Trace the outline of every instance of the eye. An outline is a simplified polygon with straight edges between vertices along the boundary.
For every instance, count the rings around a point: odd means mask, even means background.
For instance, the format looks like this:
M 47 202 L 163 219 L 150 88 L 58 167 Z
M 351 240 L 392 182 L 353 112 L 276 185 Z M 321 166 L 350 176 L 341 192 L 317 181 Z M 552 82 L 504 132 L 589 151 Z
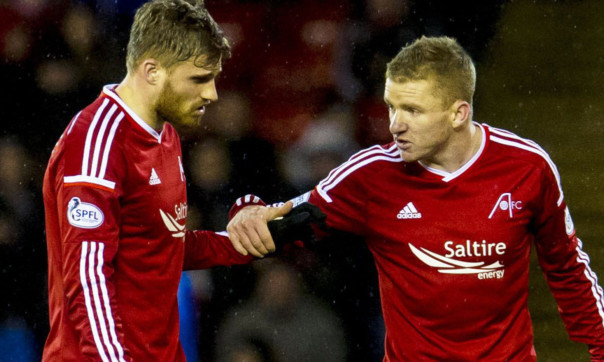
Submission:
M 209 74 L 205 76 L 194 76 L 190 78 L 195 84 L 203 84 L 207 83 L 213 79 L 215 78 L 213 74 Z
M 411 107 L 405 107 L 404 110 L 406 112 L 412 115 L 412 116 L 416 116 L 420 114 L 421 113 L 417 108 Z

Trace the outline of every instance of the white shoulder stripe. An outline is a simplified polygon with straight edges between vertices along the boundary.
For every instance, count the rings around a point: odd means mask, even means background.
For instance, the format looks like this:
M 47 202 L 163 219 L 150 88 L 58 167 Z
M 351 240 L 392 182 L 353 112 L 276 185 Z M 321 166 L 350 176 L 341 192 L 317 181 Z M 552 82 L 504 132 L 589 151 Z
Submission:
M 111 149 L 112 143 L 117 129 L 120 123 L 124 116 L 124 112 L 120 112 L 116 118 L 110 130 L 110 132 L 105 144 L 102 162 L 98 178 L 104 179 L 105 175 L 108 161 L 109 157 L 109 152 Z
M 94 115 L 93 120 L 88 130 L 85 143 L 83 155 L 82 166 L 82 175 L 88 175 L 88 167 L 91 144 L 94 132 L 99 119 L 105 108 L 109 102 L 109 100 L 105 99 L 102 104 Z
M 325 179 L 319 183 L 323 186 L 328 185 L 331 183 L 342 173 L 349 167 L 353 166 L 358 161 L 369 157 L 373 157 L 373 155 L 380 155 L 393 157 L 400 159 L 397 162 L 403 161 L 395 145 L 393 146 L 386 150 L 385 150 L 380 146 L 375 146 L 358 152 L 352 156 L 344 163 L 331 171 Z
M 540 150 L 544 153 L 547 154 L 545 150 L 542 147 L 532 140 L 523 138 L 509 131 L 501 129 L 495 128 L 489 126 L 489 130 L 490 130 L 492 134 L 496 134 L 500 136 L 513 139 L 526 144 L 534 147 Z
M 117 104 L 113 104 L 105 114 L 103 115 L 110 101 L 109 99 L 105 99 L 95 114 L 87 132 L 82 158 L 82 173 L 79 175 L 65 176 L 63 181 L 67 184 L 85 182 L 100 185 L 111 189 L 115 189 L 115 182 L 110 181 L 105 179 L 106 172 L 113 141 L 117 130 L 121 122 L 125 115 L 124 111 L 115 112 L 119 109 Z M 101 116 L 103 120 L 97 130 Z
M 97 172 L 97 168 L 102 145 L 102 141 L 105 135 L 108 123 L 112 119 L 113 115 L 117 109 L 117 105 L 113 104 L 105 116 L 96 137 L 93 155 L 91 168 L 90 172 L 90 176 L 96 176 Z
M 321 181 L 317 187 L 317 190 L 320 196 L 326 201 L 330 203 L 333 201 L 327 193 L 336 186 L 344 179 L 349 175 L 358 169 L 370 163 L 378 161 L 399 162 L 403 161 L 401 157 L 395 158 L 389 157 L 385 155 L 379 155 L 364 160 L 360 162 L 356 162 L 340 170 L 341 171 L 338 176 L 329 182 Z
M 562 191 L 560 176 L 558 171 L 555 165 L 549 156 L 541 147 L 537 146 L 534 142 L 530 142 L 522 139 L 516 136 L 505 135 L 509 137 L 514 138 L 514 140 L 505 139 L 491 134 L 490 139 L 495 142 L 498 143 L 518 148 L 540 155 L 548 164 L 556 180 L 559 192 L 559 197 L 557 201 L 557 205 L 560 206 L 564 198 L 563 189 Z

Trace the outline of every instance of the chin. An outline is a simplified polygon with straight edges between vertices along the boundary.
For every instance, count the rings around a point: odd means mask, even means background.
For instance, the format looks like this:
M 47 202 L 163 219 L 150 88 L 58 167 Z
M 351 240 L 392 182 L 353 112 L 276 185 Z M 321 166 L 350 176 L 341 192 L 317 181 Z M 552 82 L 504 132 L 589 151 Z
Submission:
M 400 151 L 401 159 L 402 157 L 403 161 L 410 163 L 413 162 L 418 161 L 418 158 L 413 156 L 412 154 L 406 153 L 404 151 Z
M 176 122 L 172 124 L 176 130 L 180 133 L 186 132 L 190 132 L 195 131 L 199 129 L 201 125 L 201 118 L 192 118 L 190 119 L 182 119 L 178 122 Z

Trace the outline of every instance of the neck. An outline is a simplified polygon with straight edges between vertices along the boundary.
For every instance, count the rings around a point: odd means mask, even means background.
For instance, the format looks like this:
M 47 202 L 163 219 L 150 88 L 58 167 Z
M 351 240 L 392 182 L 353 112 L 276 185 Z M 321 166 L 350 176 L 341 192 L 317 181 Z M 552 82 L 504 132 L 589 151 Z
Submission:
M 479 150 L 482 142 L 482 133 L 479 126 L 470 121 L 468 126 L 452 137 L 451 142 L 447 145 L 446 150 L 439 152 L 440 157 L 437 159 L 422 161 L 421 163 L 426 166 L 451 173 L 455 172 L 465 165 Z
M 115 91 L 127 106 L 131 108 L 142 120 L 155 130 L 160 131 L 164 122 L 160 120 L 154 110 L 157 97 L 148 86 L 134 76 L 127 75 L 125 79 L 119 84 Z

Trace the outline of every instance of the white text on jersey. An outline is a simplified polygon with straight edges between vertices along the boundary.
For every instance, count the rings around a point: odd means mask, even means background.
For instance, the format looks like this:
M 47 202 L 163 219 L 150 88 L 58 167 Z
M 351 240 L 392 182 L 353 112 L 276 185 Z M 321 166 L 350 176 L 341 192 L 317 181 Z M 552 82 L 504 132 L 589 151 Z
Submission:
M 463 261 L 455 258 L 474 256 L 490 256 L 494 254 L 501 255 L 505 254 L 505 243 L 487 243 L 484 239 L 482 243 L 475 242 L 472 244 L 468 239 L 465 244 L 456 244 L 452 241 L 448 241 L 443 244 L 448 253 L 444 256 L 421 247 L 416 247 L 410 243 L 408 245 L 414 255 L 422 262 L 431 267 L 436 268 L 439 273 L 460 275 L 463 274 L 476 274 L 478 279 L 491 279 L 495 278 L 499 279 L 503 278 L 505 270 L 503 265 L 499 261 L 486 265 L 485 261 L 473 262 Z

